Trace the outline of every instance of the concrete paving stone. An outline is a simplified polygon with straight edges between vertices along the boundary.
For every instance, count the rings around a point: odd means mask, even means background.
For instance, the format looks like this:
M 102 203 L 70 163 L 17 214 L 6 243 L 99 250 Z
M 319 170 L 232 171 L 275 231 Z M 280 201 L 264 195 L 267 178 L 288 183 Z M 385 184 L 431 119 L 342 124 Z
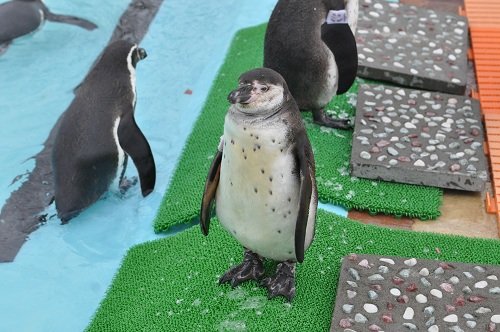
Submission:
M 351 159 L 351 172 L 353 176 L 405 183 L 471 191 L 482 191 L 488 178 L 486 158 L 483 149 L 484 138 L 478 102 L 469 98 L 441 93 L 434 93 L 389 86 L 361 84 L 359 89 Z M 389 123 L 380 120 L 393 110 L 397 115 Z M 385 133 L 388 129 L 393 130 L 389 139 L 380 137 L 379 133 Z M 387 108 L 383 107 L 385 100 L 393 100 L 392 106 Z M 367 134 L 366 129 L 372 129 L 371 134 Z M 395 96 L 403 97 L 397 100 Z
M 488 331 L 492 324 L 500 324 L 500 293 L 496 291 L 500 284 L 500 266 L 469 264 L 422 259 L 372 255 L 350 254 L 343 259 L 331 327 L 331 331 L 348 331 L 343 328 L 349 327 L 351 331 L 367 331 L 367 326 L 369 331 L 403 331 L 407 330 L 430 331 L 448 330 L 455 331 Z M 352 270 L 356 270 L 356 295 L 352 297 L 345 296 L 352 293 Z M 385 278 L 373 280 L 372 276 L 383 269 Z M 360 261 L 368 267 L 360 267 Z M 404 278 L 399 277 L 404 270 Z M 426 279 L 424 284 L 420 279 Z M 479 282 L 481 287 L 475 287 Z M 472 278 L 466 276 L 471 274 Z
M 449 13 L 436 11 L 414 6 L 388 2 L 381 0 L 361 0 L 356 38 L 357 42 L 359 63 L 358 75 L 362 77 L 390 82 L 405 86 L 462 95 L 466 92 L 467 74 L 468 24 L 466 18 Z

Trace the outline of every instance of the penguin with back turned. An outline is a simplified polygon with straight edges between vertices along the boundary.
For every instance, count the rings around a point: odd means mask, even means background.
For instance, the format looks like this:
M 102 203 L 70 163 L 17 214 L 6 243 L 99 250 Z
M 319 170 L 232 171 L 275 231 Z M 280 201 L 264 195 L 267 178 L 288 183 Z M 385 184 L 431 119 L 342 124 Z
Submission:
M 267 258 L 279 262 L 275 275 L 262 280 L 262 284 L 269 289 L 269 297 L 284 296 L 290 301 L 295 294 L 295 263 L 303 261 L 305 252 L 313 240 L 318 196 L 315 179 L 315 168 L 313 152 L 298 108 L 283 78 L 272 69 L 260 68 L 242 74 L 239 79 L 239 87 L 228 95 L 231 105 L 225 118 L 224 132 L 219 149 L 214 158 L 207 177 L 200 215 L 200 221 L 203 234 L 208 235 L 211 207 L 214 201 L 218 218 L 225 229 L 242 244 L 245 249 L 244 262 L 232 268 L 220 278 L 220 283 L 229 282 L 233 287 L 247 280 L 260 280 L 264 273 L 263 259 Z
M 113 188 L 118 188 L 124 176 L 128 154 L 138 169 L 142 195 L 146 196 L 154 189 L 156 174 L 154 159 L 148 142 L 135 122 L 134 115 L 136 100 L 135 77 L 135 68 L 138 62 L 146 57 L 145 50 L 132 43 L 121 40 L 107 46 L 99 60 L 86 77 L 69 107 L 62 116 L 53 147 L 52 163 L 55 181 L 55 203 L 58 216 L 64 224 L 100 198 L 114 182 Z
M 324 108 L 334 96 L 346 92 L 354 81 L 357 71 L 357 55 L 356 42 L 354 36 L 357 24 L 358 10 L 358 0 L 279 0 L 272 13 L 266 31 L 264 49 L 264 67 L 270 68 L 280 73 L 284 78 L 300 109 L 312 111 L 314 121 L 321 125 L 336 128 L 345 129 L 350 127 L 349 121 L 342 119 L 332 119 L 325 114 Z

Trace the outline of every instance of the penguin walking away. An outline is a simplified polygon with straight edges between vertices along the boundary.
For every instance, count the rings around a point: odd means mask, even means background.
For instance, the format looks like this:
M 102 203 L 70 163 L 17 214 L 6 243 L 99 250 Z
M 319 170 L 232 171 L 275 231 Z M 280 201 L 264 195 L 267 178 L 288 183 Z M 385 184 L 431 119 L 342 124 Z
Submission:
M 13 39 L 20 37 L 36 30 L 41 27 L 46 20 L 54 22 L 58 22 L 70 24 L 78 26 L 88 30 L 93 30 L 98 26 L 87 20 L 73 16 L 54 14 L 49 10 L 42 0 L 13 0 L 0 4 L 0 53 L 4 52 Z
M 228 95 L 231 105 L 225 118 L 224 131 L 221 143 L 210 168 L 202 201 L 200 220 L 203 235 L 208 235 L 211 207 L 215 201 L 216 213 L 223 227 L 241 243 L 245 250 L 243 263 L 232 268 L 220 278 L 220 283 L 229 282 L 233 287 L 247 280 L 259 280 L 264 275 L 263 258 L 279 262 L 275 275 L 262 280 L 262 284 L 267 287 L 271 298 L 280 295 L 291 300 L 295 294 L 295 263 L 303 261 L 305 252 L 313 240 L 317 205 L 317 193 L 313 152 L 298 108 L 282 76 L 271 69 L 259 68 L 242 74 L 239 79 L 239 87 Z
M 301 110 L 311 110 L 316 123 L 329 127 L 345 129 L 350 127 L 350 121 L 343 119 L 332 119 L 325 114 L 324 108 L 334 96 L 346 92 L 352 84 L 356 76 L 358 60 L 354 34 L 356 29 L 358 13 L 358 0 L 279 0 L 271 15 L 266 32 L 264 50 L 264 67 L 270 68 L 280 73 L 288 84 L 290 91 Z
M 140 183 L 143 196 L 147 196 L 154 188 L 156 177 L 154 158 L 148 142 L 135 122 L 134 111 L 136 102 L 135 73 L 136 64 L 147 56 L 145 50 L 132 43 L 125 41 L 117 41 L 107 46 L 98 62 L 89 73 L 78 90 L 74 99 L 62 117 L 53 148 L 52 162 L 55 181 L 55 202 L 58 216 L 64 224 L 100 198 L 114 182 L 117 188 L 122 181 L 129 154 L 138 170 Z

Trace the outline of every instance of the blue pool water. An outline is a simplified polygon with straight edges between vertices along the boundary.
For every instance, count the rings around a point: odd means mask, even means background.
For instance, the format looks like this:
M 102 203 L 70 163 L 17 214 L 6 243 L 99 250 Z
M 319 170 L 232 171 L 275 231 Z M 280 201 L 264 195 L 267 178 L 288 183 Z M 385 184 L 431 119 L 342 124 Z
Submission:
M 185 142 L 198 115 L 235 32 L 240 29 L 267 21 L 276 0 L 243 1 L 236 0 L 201 1 L 190 0 L 169 0 L 164 2 L 141 45 L 148 51 L 148 58 L 139 64 L 137 70 L 137 94 L 136 120 L 151 144 L 157 167 L 157 183 L 154 193 L 143 199 L 137 186 L 131 189 L 123 199 L 110 194 L 63 227 L 55 217 L 32 233 L 13 263 L 0 264 L 0 331 L 82 331 L 89 322 L 111 282 L 127 249 L 135 244 L 159 238 L 153 233 L 152 222 Z M 4 55 L 0 57 L 0 199 L 1 205 L 23 181 L 10 185 L 15 177 L 33 169 L 34 161 L 30 158 L 42 150 L 44 142 L 60 114 L 65 110 L 73 98 L 72 90 L 83 78 L 91 64 L 107 43 L 120 16 L 129 4 L 128 0 L 101 1 L 65 0 L 45 0 L 46 5 L 55 13 L 71 14 L 86 18 L 96 23 L 100 29 L 91 32 L 69 25 L 47 22 L 41 30 L 15 41 Z M 129 164 L 127 175 L 132 176 L 137 174 L 134 164 Z M 345 210 L 323 206 L 344 215 Z M 53 206 L 48 208 L 49 215 L 56 213 Z M 192 89 L 193 95 L 183 94 L 186 89 Z

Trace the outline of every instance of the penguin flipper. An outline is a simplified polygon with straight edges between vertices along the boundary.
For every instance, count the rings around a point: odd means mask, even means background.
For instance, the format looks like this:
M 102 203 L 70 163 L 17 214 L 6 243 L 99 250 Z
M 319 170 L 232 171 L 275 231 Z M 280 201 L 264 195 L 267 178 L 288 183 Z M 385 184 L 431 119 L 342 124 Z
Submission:
M 331 24 L 324 23 L 321 28 L 321 36 L 323 41 L 328 47 L 334 55 L 338 70 L 338 84 L 337 95 L 347 92 L 352 85 L 357 74 L 358 66 L 358 58 L 356 41 L 351 29 L 347 23 Z
M 208 235 L 212 207 L 219 182 L 220 176 L 220 169 L 223 152 L 219 149 L 214 157 L 214 158 L 210 167 L 206 181 L 203 195 L 201 208 L 200 215 L 200 224 L 202 232 L 205 236 Z
M 314 172 L 312 164 L 312 151 L 309 142 L 305 133 L 299 137 L 296 144 L 295 151 L 300 180 L 299 205 L 299 209 L 296 222 L 295 235 L 295 253 L 298 262 L 302 262 L 304 258 L 305 246 L 305 240 L 307 228 L 307 224 L 310 212 L 309 209 L 312 197 Z
M 45 13 L 47 21 L 70 24 L 75 25 L 90 31 L 96 29 L 97 25 L 90 21 L 75 16 L 56 14 L 49 12 Z
M 142 194 L 144 197 L 153 191 L 156 179 L 156 170 L 153 155 L 149 144 L 145 137 L 137 125 L 133 116 L 132 110 L 124 114 L 120 121 L 118 129 L 118 136 L 119 144 L 123 149 L 132 159 L 138 171 L 141 187 Z

